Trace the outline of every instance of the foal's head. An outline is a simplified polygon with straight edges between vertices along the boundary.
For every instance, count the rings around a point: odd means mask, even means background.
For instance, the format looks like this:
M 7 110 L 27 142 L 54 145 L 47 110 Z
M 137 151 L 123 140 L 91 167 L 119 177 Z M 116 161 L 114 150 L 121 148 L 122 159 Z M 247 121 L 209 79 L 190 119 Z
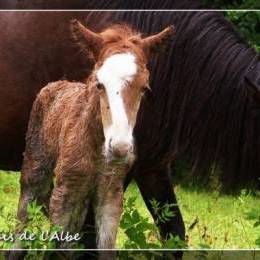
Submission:
M 96 80 L 96 85 L 100 93 L 101 112 L 105 138 L 105 145 L 104 149 L 107 160 L 127 159 L 133 158 L 134 143 L 133 136 L 133 129 L 135 125 L 137 114 L 142 96 L 149 87 L 149 72 L 146 66 L 151 54 L 162 48 L 175 32 L 173 25 L 165 29 L 160 33 L 144 38 L 139 34 L 126 25 L 115 25 L 107 29 L 100 33 L 96 33 L 90 30 L 74 19 L 71 26 L 74 38 L 84 50 L 94 58 L 96 62 L 95 68 Z

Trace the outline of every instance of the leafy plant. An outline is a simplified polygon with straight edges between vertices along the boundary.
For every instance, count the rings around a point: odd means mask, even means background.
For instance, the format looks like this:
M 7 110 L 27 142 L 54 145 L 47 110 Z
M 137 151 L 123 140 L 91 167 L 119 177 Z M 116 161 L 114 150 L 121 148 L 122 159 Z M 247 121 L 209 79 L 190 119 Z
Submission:
M 124 211 L 121 219 L 120 226 L 124 231 L 128 239 L 125 242 L 124 247 L 126 248 L 141 249 L 154 248 L 158 248 L 161 246 L 155 242 L 149 241 L 148 236 L 148 232 L 151 238 L 151 233 L 157 234 L 157 228 L 154 224 L 150 223 L 148 218 L 142 216 L 135 207 L 135 203 L 136 197 L 131 197 L 125 201 L 124 206 Z
M 160 223 L 164 223 L 174 216 L 174 212 L 172 210 L 172 206 L 175 204 L 166 204 L 161 206 L 158 202 L 154 199 L 150 201 L 155 215 L 157 215 L 157 221 L 154 223 L 150 223 L 148 218 L 143 217 L 138 211 L 135 205 L 136 197 L 130 197 L 125 201 L 124 208 L 124 212 L 121 219 L 120 226 L 124 231 L 127 237 L 124 246 L 126 248 L 142 249 L 155 248 L 153 249 L 160 248 L 170 249 L 181 248 L 185 248 L 187 247 L 184 241 L 183 241 L 177 236 L 170 235 L 167 239 L 161 238 L 160 233 L 156 225 Z
M 246 215 L 249 220 L 253 220 L 254 222 L 253 226 L 254 228 L 258 228 L 259 230 L 260 226 L 260 208 L 255 208 L 246 213 Z M 260 248 L 260 235 L 255 241 L 256 246 L 259 248 Z
M 29 260 L 32 259 L 44 259 L 53 253 L 50 251 L 42 251 L 41 249 L 54 249 L 58 247 L 58 239 L 53 238 L 54 233 L 58 235 L 62 230 L 60 226 L 52 225 L 42 211 L 42 206 L 38 205 L 35 200 L 34 202 L 29 203 L 27 208 L 27 212 L 28 220 L 26 224 L 18 223 L 17 228 L 21 232 L 17 233 L 16 231 L 16 236 L 15 245 L 20 247 L 18 248 L 28 249 L 25 259 Z M 70 247 L 77 248 L 83 248 L 79 243 L 73 242 Z M 38 249 L 40 250 L 29 250 L 31 249 Z
M 253 0 L 204 0 L 204 2 L 208 4 L 208 5 L 219 9 L 219 8 L 224 9 L 258 9 L 260 8 L 260 4 L 259 1 Z
M 226 18 L 232 22 L 236 27 L 243 37 L 258 51 L 260 51 L 260 44 L 259 46 L 260 38 L 260 12 L 249 12 L 243 11 L 245 12 L 230 11 L 226 11 L 225 14 Z
M 61 231 L 61 229 L 57 226 L 51 225 L 46 217 L 43 213 L 42 210 L 42 206 L 39 205 L 34 201 L 28 205 L 27 210 L 28 217 L 28 221 L 22 232 L 27 235 L 28 238 L 30 235 L 34 235 L 35 238 L 31 240 L 22 240 L 21 243 L 23 248 L 34 249 L 51 249 L 56 248 L 56 244 L 57 244 L 55 240 L 50 241 L 49 239 L 43 239 L 42 235 L 44 231 L 46 235 L 47 234 L 52 234 L 52 233 Z

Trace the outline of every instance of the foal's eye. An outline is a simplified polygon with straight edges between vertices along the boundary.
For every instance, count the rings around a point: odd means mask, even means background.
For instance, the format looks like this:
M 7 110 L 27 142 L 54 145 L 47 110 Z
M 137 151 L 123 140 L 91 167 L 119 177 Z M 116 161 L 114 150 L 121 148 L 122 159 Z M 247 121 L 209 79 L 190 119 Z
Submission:
M 97 83 L 96 87 L 100 90 L 103 90 L 104 89 L 104 85 L 100 83 Z

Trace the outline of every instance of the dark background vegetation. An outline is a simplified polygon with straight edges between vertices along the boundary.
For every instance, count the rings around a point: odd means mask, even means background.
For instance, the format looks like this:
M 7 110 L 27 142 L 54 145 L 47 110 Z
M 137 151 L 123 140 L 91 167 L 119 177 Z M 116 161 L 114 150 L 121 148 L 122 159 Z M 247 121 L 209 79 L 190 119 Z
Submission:
M 242 9 L 248 9 L 253 10 L 260 9 L 260 0 L 207 0 L 206 3 L 218 9 L 222 9 L 229 10 L 239 9 L 241 11 L 225 11 L 225 15 L 237 28 L 240 32 L 253 46 L 257 47 L 259 52 L 260 42 L 260 11 L 246 11 Z
M 258 0 L 204 0 L 205 3 L 209 4 L 214 7 L 218 9 L 241 9 L 259 9 L 260 7 L 260 1 Z

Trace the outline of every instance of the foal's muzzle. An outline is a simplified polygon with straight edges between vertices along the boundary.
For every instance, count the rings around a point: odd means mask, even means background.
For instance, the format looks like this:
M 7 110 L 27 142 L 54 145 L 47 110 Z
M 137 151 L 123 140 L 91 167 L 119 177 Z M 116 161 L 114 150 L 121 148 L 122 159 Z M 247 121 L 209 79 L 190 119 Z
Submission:
M 108 155 L 108 160 L 111 161 L 115 161 L 124 163 L 131 163 L 134 159 L 133 145 L 123 142 L 116 143 L 112 145 L 110 141 Z

